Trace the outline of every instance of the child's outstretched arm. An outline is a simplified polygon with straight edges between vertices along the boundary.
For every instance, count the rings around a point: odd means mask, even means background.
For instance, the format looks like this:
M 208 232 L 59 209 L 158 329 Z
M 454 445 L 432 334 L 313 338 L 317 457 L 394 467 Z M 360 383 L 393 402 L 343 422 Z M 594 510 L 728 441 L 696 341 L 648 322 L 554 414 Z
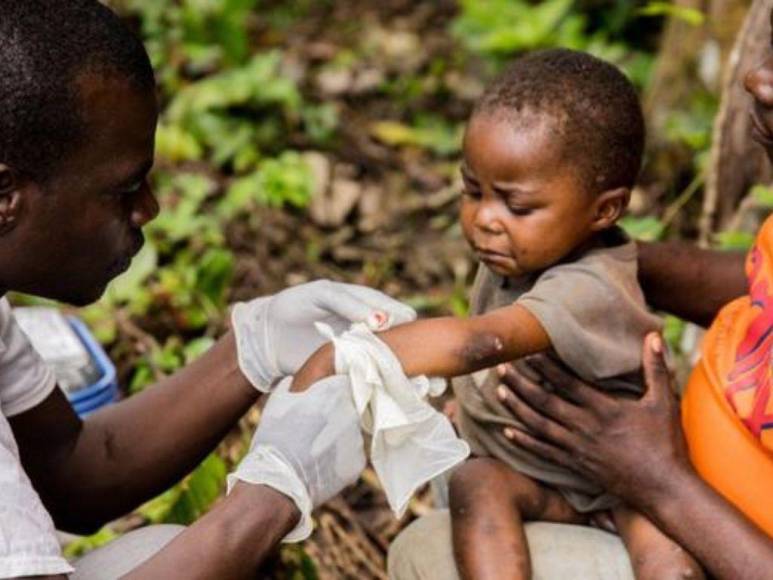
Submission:
M 540 323 L 528 310 L 518 305 L 510 305 L 484 314 L 466 319 L 447 317 L 420 320 L 412 323 L 404 324 L 379 334 L 379 338 L 392 349 L 408 376 L 424 375 L 450 378 L 466 374 L 504 362 L 508 362 L 520 357 L 545 350 L 550 347 L 550 340 Z M 296 375 L 292 387 L 294 391 L 302 390 L 324 377 L 334 373 L 334 354 L 332 344 L 327 344 L 312 355 Z

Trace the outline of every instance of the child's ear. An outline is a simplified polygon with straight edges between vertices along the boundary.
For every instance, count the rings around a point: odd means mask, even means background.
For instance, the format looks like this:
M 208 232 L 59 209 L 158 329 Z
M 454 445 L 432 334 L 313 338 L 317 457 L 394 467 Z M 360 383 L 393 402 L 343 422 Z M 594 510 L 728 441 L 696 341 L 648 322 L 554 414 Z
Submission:
M 595 213 L 592 228 L 596 231 L 600 231 L 608 228 L 615 224 L 625 212 L 630 200 L 630 188 L 621 187 L 616 189 L 605 191 L 598 195 L 595 201 Z

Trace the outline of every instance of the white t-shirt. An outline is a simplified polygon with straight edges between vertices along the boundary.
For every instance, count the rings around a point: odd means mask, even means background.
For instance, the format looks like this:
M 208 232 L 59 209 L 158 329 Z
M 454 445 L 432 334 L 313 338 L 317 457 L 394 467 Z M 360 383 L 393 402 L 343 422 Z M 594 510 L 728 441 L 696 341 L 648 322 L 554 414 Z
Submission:
M 6 298 L 0 298 L 0 578 L 23 576 L 68 574 L 74 570 L 63 557 L 55 533 L 54 524 L 21 465 L 18 448 L 7 418 L 24 412 L 43 402 L 57 385 L 53 374 L 34 349 L 14 319 L 11 308 Z

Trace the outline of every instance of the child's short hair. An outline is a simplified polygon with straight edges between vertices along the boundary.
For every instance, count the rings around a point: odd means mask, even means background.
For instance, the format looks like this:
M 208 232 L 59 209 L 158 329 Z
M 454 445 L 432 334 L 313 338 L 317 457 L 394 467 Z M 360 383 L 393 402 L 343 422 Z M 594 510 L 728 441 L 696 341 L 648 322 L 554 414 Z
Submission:
M 588 54 L 566 49 L 551 49 L 532 53 L 514 62 L 488 87 L 476 105 L 473 114 L 502 112 L 516 123 L 518 114 L 549 116 L 554 124 L 551 129 L 556 130 L 562 141 L 564 159 L 578 166 L 584 184 L 593 194 L 620 187 L 633 187 L 641 166 L 645 135 L 644 119 L 636 91 L 628 79 L 614 66 Z

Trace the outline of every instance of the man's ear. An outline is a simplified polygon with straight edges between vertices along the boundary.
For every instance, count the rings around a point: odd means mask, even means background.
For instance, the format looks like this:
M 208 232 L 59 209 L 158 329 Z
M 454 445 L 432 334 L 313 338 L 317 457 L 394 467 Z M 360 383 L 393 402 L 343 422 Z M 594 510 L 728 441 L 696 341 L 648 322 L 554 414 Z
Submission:
M 21 197 L 20 184 L 16 172 L 5 164 L 0 163 L 0 236 L 13 229 L 17 223 L 21 206 Z
M 615 224 L 625 212 L 630 200 L 630 189 L 622 187 L 605 191 L 598 195 L 594 203 L 595 209 L 594 221 L 592 225 L 593 231 L 600 231 L 608 228 Z

